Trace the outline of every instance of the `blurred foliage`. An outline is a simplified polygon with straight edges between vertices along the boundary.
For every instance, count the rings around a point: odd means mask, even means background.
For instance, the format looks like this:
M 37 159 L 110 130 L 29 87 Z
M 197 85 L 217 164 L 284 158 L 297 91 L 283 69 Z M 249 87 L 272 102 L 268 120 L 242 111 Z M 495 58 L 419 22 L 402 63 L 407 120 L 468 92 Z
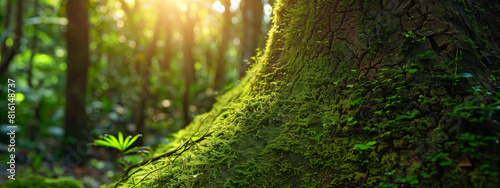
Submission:
M 39 176 L 32 176 L 34 177 L 19 179 L 14 180 L 16 181 L 10 181 L 3 185 L 0 185 L 0 188 L 25 188 L 29 187 L 46 188 L 83 188 L 83 186 L 73 179 L 69 178 L 67 178 L 51 179 Z
M 87 112 L 89 120 L 89 134 L 95 138 L 104 134 L 115 134 L 121 131 L 125 134 L 133 133 L 136 128 L 132 120 L 137 113 L 136 106 L 142 95 L 142 76 L 140 72 L 142 60 L 146 58 L 148 46 L 152 43 L 158 47 L 152 59 L 149 79 L 148 98 L 144 136 L 144 144 L 151 146 L 161 143 L 168 143 L 166 136 L 179 130 L 183 126 L 182 100 L 184 88 L 183 81 L 183 25 L 187 20 L 187 11 L 194 19 L 194 45 L 192 49 L 194 62 L 196 82 L 191 84 L 189 112 L 191 116 L 207 112 L 220 94 L 226 90 L 217 91 L 214 87 L 214 78 L 218 47 L 223 37 L 228 37 L 228 46 L 223 53 L 227 62 L 223 86 L 238 84 L 242 30 L 243 30 L 241 4 L 243 0 L 230 0 L 231 7 L 222 6 L 225 1 L 205 0 L 191 0 L 183 1 L 173 0 L 89 0 L 90 40 L 90 66 L 88 74 Z M 66 60 L 67 54 L 65 36 L 67 22 L 65 8 L 66 0 L 24 0 L 24 28 L 19 53 L 15 56 L 6 74 L 0 76 L 1 82 L 10 78 L 16 80 L 16 123 L 19 127 L 16 134 L 19 163 L 33 164 L 35 160 L 36 167 L 48 165 L 44 162 L 58 162 L 57 153 L 65 153 L 60 149 L 64 133 L 63 124 L 64 115 L 66 72 L 67 64 Z M 0 1 L 0 39 L 4 37 L 6 46 L 11 47 L 14 36 L 11 31 L 15 24 L 13 20 L 16 0 Z M 263 0 L 262 45 L 269 26 L 272 1 Z M 229 36 L 220 36 L 223 20 L 223 11 L 230 11 L 231 16 L 229 32 Z M 167 17 L 161 27 L 158 40 L 152 41 L 156 21 L 160 12 Z M 7 90 L 6 83 L 0 83 L 0 106 L 6 106 Z M 6 133 L 6 117 L 0 116 L 1 134 Z M 12 13 L 8 15 L 6 10 L 9 1 L 12 5 Z M 157 8 L 162 1 L 166 3 L 166 11 Z M 3 147 L 8 143 L 7 138 L 1 137 L 0 142 Z M 3 27 L 7 19 L 11 20 L 9 26 Z M 92 156 L 97 158 L 101 155 L 93 151 Z M 7 113 L 6 108 L 0 108 L 0 113 Z M 37 173 L 36 169 L 24 171 Z M 2 155 L 6 151 L 0 147 Z

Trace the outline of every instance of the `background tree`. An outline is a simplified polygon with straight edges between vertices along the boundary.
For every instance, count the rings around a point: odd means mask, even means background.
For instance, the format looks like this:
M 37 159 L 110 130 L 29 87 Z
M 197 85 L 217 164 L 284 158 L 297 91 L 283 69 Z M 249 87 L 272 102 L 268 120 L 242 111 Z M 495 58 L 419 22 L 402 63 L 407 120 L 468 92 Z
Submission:
M 148 48 L 146 52 L 145 62 L 143 66 L 141 66 L 142 82 L 143 80 L 142 87 L 142 95 L 139 102 L 137 112 L 137 116 L 135 124 L 136 124 L 137 128 L 136 134 L 140 134 L 144 132 L 145 128 L 146 110 L 146 106 L 149 98 L 151 98 L 149 90 L 150 84 L 151 70 L 153 58 L 157 50 L 157 45 L 156 43 L 159 38 L 160 34 L 160 30 L 162 26 L 163 20 L 165 17 L 161 10 L 165 8 L 165 2 L 160 2 L 158 6 L 159 12 L 158 10 L 158 15 L 154 30 L 153 36 L 149 44 Z M 137 145 L 143 145 L 142 139 L 138 139 Z
M 195 45 L 194 40 L 194 26 L 198 19 L 196 14 L 193 12 L 192 7 L 195 3 L 188 1 L 186 4 L 186 10 L 182 18 L 182 30 L 184 33 L 183 37 L 184 41 L 183 46 L 183 56 L 184 62 L 182 66 L 182 70 L 184 83 L 184 87 L 182 101 L 183 123 L 183 127 L 187 126 L 191 121 L 189 110 L 191 90 L 192 84 L 196 81 L 195 70 L 194 66 L 195 60 L 193 56 L 193 49 Z
M 256 50 L 262 46 L 261 43 L 262 39 L 261 35 L 263 14 L 263 6 L 261 1 L 247 0 L 243 1 L 242 10 L 243 34 L 242 42 L 241 59 L 241 64 L 239 70 L 239 76 L 240 78 L 244 77 L 250 64 L 255 62 L 250 58 L 256 55 Z
M 500 67 L 498 53 L 500 19 L 494 16 L 500 13 L 498 2 L 492 5 L 490 1 L 385 1 L 301 1 L 278 0 L 274 13 L 273 23 L 265 51 L 254 67 L 238 86 L 224 95 L 209 113 L 199 116 L 188 127 L 177 134 L 174 141 L 159 149 L 157 154 L 176 148 L 182 143 L 189 142 L 177 154 L 140 167 L 122 186 L 139 185 L 143 186 L 246 187 L 250 186 L 265 187 L 287 186 L 292 187 L 393 187 L 402 186 L 445 187 L 457 186 L 494 187 L 499 183 L 500 163 L 498 112 L 500 97 L 498 86 Z M 201 122 L 209 114 L 208 122 Z
M 222 26 L 221 26 L 220 30 L 221 34 L 219 39 L 218 46 L 217 61 L 214 82 L 214 87 L 217 89 L 221 89 L 225 82 L 226 68 L 226 51 L 229 41 L 228 39 L 231 38 L 230 28 L 231 24 L 231 13 L 229 9 L 231 5 L 231 1 L 229 0 L 225 0 L 221 2 L 223 3 L 222 4 L 225 8 L 223 14 Z
M 15 20 L 15 24 L 13 32 L 14 36 L 13 42 L 10 49 L 7 49 L 6 42 L 7 35 L 10 33 L 10 28 L 9 23 L 11 11 L 11 1 L 8 2 L 6 8 L 7 10 L 6 21 L 4 24 L 5 32 L 2 40 L 2 44 L 0 64 L 0 73 L 4 75 L 13 59 L 16 54 L 19 53 L 19 49 L 21 44 L 21 40 L 23 32 L 23 16 L 24 0 L 18 0 L 16 4 Z
M 33 60 L 38 50 L 37 47 L 37 43 L 38 37 L 34 34 L 32 38 L 32 44 L 31 48 L 32 52 L 29 60 L 28 67 L 28 76 L 27 80 L 28 84 L 29 87 L 33 87 L 32 76 L 33 78 Z M 34 11 L 34 17 L 36 17 L 38 16 L 39 6 L 39 0 L 35 0 L 33 7 Z M 35 25 L 34 27 L 34 31 L 32 32 L 37 33 L 37 29 Z
M 67 144 L 63 146 L 65 150 L 79 148 L 86 148 L 88 141 L 86 137 L 81 131 L 88 129 L 88 122 L 86 110 L 86 104 L 87 84 L 89 64 L 89 29 L 87 7 L 88 9 L 88 0 L 69 0 L 66 5 L 68 22 L 66 35 L 68 56 L 67 57 L 66 89 L 65 96 L 66 101 L 64 114 L 65 116 L 64 120 L 65 140 Z M 77 164 L 83 165 L 85 161 L 86 155 L 82 153 L 82 160 L 73 161 Z

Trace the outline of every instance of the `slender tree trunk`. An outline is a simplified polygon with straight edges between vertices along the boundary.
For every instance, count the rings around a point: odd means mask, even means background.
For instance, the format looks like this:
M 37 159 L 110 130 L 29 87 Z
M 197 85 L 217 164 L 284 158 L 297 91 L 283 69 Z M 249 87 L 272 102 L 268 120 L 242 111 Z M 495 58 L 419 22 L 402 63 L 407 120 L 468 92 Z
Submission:
M 152 60 L 157 50 L 156 41 L 157 43 L 160 33 L 160 29 L 162 25 L 164 17 L 162 12 L 164 5 L 162 1 L 158 7 L 159 11 L 158 17 L 156 22 L 153 37 L 149 45 L 145 59 L 144 67 L 142 67 L 142 95 L 138 105 L 136 122 L 135 123 L 137 127 L 136 134 L 144 134 L 145 130 L 146 110 L 146 106 L 148 101 L 151 97 L 149 93 L 150 81 L 151 72 Z M 137 139 L 137 145 L 143 145 L 143 139 Z
M 28 76 L 27 80 L 28 82 L 28 86 L 30 86 L 30 88 L 33 88 L 32 79 L 33 73 L 33 61 L 34 57 L 38 51 L 37 46 L 37 26 L 35 25 L 33 25 L 34 29 L 32 41 L 31 53 L 28 65 Z M 35 0 L 34 7 L 34 17 L 37 17 L 38 15 L 37 11 L 38 11 L 39 0 Z
M 499 185 L 500 161 L 499 85 L 500 73 L 500 16 L 499 2 L 476 0 L 465 1 L 391 0 L 384 1 L 340 0 L 331 1 L 281 0 L 276 3 L 273 19 L 274 23 L 263 55 L 238 86 L 219 98 L 206 122 L 202 123 L 207 114 L 198 117 L 166 147 L 175 148 L 190 138 L 196 132 L 206 132 L 203 141 L 198 141 L 189 149 L 174 157 L 160 169 L 163 177 L 145 176 L 143 172 L 129 179 L 144 178 L 144 185 L 151 186 L 158 182 L 166 186 L 225 187 L 494 187 Z M 148 169 L 160 166 L 156 164 L 144 167 Z
M 225 78 L 226 56 L 227 48 L 230 37 L 231 15 L 229 8 L 231 6 L 231 2 L 230 0 L 226 0 L 222 2 L 224 7 L 225 7 L 225 10 L 223 14 L 223 23 L 222 25 L 220 38 L 221 40 L 218 47 L 217 56 L 217 62 L 215 75 L 214 82 L 214 87 L 217 89 L 221 89 L 221 88 L 224 84 L 225 81 L 224 76 Z
M 249 0 L 241 2 L 243 3 L 242 8 L 243 28 L 243 32 L 241 56 L 241 61 L 239 75 L 240 78 L 244 77 L 250 64 L 255 62 L 250 58 L 256 55 L 256 49 L 260 47 L 260 43 L 262 34 L 262 28 L 263 6 L 261 1 Z
M 4 51 L 5 47 L 6 46 L 3 46 L 2 51 L 2 56 L 0 62 L 0 74 L 4 74 L 8 71 L 8 67 L 17 53 L 19 53 L 19 49 L 23 32 L 23 14 L 24 0 L 18 0 L 16 6 L 15 26 L 14 31 L 14 39 L 12 47 L 8 50 Z M 8 24 L 7 22 L 6 25 Z
M 2 33 L 3 36 L 4 34 L 7 38 L 7 36 L 10 32 L 9 26 L 10 26 L 12 8 L 11 1 L 7 1 L 7 4 L 5 8 L 6 10 L 6 15 L 5 20 L 3 24 L 4 32 L 6 32 L 7 33 Z M 6 47 L 6 40 L 3 40 L 1 44 L 0 53 L 0 55 L 4 56 L 2 55 L 5 53 Z
M 196 18 L 192 15 L 190 5 L 188 7 L 185 13 L 187 18 L 183 25 L 183 40 L 184 38 L 183 53 L 184 63 L 182 67 L 182 71 L 184 78 L 184 83 L 185 81 L 184 87 L 182 103 L 182 109 L 184 121 L 183 122 L 183 128 L 191 122 L 191 119 L 189 111 L 189 106 L 190 90 L 191 84 L 195 82 L 194 58 L 193 56 L 192 49 L 194 46 L 194 26 Z
M 65 99 L 66 97 L 65 114 L 64 126 L 65 132 L 65 139 L 67 143 L 65 146 L 66 150 L 72 150 L 77 149 L 78 155 L 77 161 L 73 161 L 75 164 L 82 165 L 86 162 L 86 153 L 81 149 L 87 147 L 86 143 L 90 142 L 88 141 L 82 131 L 88 130 L 86 107 L 87 81 L 89 64 L 89 28 L 87 8 L 88 4 L 88 0 L 68 0 L 66 7 L 68 21 L 66 37 L 67 39 L 67 69 L 66 86 Z
M 163 26 L 164 24 L 164 29 L 165 45 L 163 51 L 163 58 L 160 64 L 161 69 L 165 71 L 166 72 L 170 72 L 170 67 L 171 61 L 173 58 L 173 54 L 172 45 L 173 47 L 172 39 L 173 23 L 173 19 L 171 18 L 172 12 L 170 11 L 174 11 L 176 10 L 172 10 L 169 6 L 165 6 L 165 9 L 160 11 L 164 11 L 163 16 L 165 16 Z

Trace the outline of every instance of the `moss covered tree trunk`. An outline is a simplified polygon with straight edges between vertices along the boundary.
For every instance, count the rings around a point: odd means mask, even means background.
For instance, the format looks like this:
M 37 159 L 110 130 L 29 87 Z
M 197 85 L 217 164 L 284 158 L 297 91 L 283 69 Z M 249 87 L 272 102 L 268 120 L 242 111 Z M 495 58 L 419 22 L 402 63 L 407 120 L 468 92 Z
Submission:
M 169 187 L 187 186 L 202 187 L 389 187 L 405 185 L 428 187 L 493 187 L 499 184 L 499 99 L 498 82 L 500 33 L 499 2 L 478 0 L 463 1 L 393 0 L 382 1 L 342 0 L 331 1 L 281 0 L 274 7 L 274 25 L 270 32 L 265 52 L 239 86 L 222 96 L 201 128 L 197 137 L 207 132 L 205 137 L 180 155 L 167 157 L 155 163 L 144 166 L 124 184 L 161 185 Z M 186 129 L 177 134 L 176 140 L 159 151 L 176 148 L 196 131 L 206 114 L 197 117 Z

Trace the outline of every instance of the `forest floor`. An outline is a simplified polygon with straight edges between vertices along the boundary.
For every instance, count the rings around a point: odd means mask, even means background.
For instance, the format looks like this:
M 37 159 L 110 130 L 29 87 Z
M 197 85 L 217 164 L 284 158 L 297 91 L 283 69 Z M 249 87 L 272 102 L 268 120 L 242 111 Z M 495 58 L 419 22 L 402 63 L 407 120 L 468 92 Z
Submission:
M 111 162 L 116 154 L 102 147 L 92 147 L 91 156 L 92 156 L 87 164 L 84 167 L 72 166 L 57 160 L 53 160 L 53 152 L 33 151 L 29 151 L 26 149 L 20 149 L 20 151 L 16 152 L 16 172 L 15 181 L 21 178 L 27 178 L 33 176 L 41 176 L 55 179 L 65 177 L 69 177 L 74 179 L 81 183 L 85 188 L 97 188 L 104 184 L 111 184 L 115 178 L 116 180 L 120 174 L 115 173 L 121 171 L 121 169 Z M 7 178 L 11 174 L 7 171 L 3 170 L 0 173 L 0 185 L 8 181 L 14 181 Z M 51 139 L 44 139 L 39 142 L 43 145 L 50 145 Z M 5 153 L 4 150 L 8 147 L 5 145 L 0 143 L 0 153 Z M 7 169 L 8 167 L 6 163 L 0 163 L 0 169 Z

